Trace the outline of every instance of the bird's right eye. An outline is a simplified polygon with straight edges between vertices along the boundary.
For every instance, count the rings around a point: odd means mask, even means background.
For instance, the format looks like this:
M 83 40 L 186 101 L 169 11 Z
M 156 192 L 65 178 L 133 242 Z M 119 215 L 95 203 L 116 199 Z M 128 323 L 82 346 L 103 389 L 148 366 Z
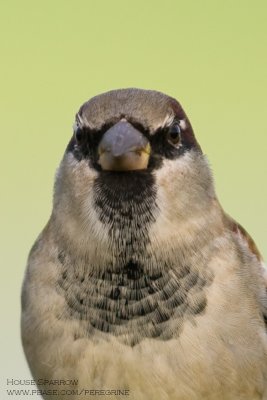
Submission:
M 75 137 L 77 144 L 81 144 L 83 139 L 84 135 L 81 128 L 77 128 L 77 130 L 75 132 Z

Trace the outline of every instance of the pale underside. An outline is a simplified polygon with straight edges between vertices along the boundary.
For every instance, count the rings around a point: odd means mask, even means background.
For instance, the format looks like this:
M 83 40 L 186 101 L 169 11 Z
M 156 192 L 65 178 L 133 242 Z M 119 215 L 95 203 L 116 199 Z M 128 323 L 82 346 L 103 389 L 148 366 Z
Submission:
M 53 213 L 50 221 L 31 253 L 23 291 L 22 335 L 25 352 L 33 375 L 37 379 L 79 379 L 79 389 L 129 389 L 132 400 L 159 399 L 192 400 L 197 399 L 254 400 L 267 398 L 267 344 L 262 305 L 266 303 L 266 295 L 260 263 L 241 231 L 232 229 L 232 222 L 226 218 L 214 196 L 202 184 L 203 192 L 190 190 L 192 208 L 188 209 L 186 190 L 180 192 L 178 212 L 173 213 L 175 187 L 169 188 L 167 177 L 174 171 L 178 188 L 184 178 L 190 154 L 180 161 L 180 177 L 176 173 L 177 165 L 157 175 L 157 206 L 152 210 L 145 203 L 133 212 L 137 216 L 128 220 L 124 227 L 119 227 L 118 215 L 126 212 L 127 204 L 122 204 L 117 213 L 110 214 L 111 205 L 98 203 L 94 192 L 82 186 L 80 191 L 92 207 L 83 215 L 74 215 L 62 196 L 57 214 Z M 203 167 L 199 161 L 195 175 L 200 176 L 199 169 Z M 171 205 L 166 208 L 166 190 Z M 75 399 L 70 394 L 56 398 Z M 144 228 L 136 229 L 138 220 Z M 187 177 L 185 188 L 192 184 Z M 63 177 L 73 182 L 73 176 Z M 104 211 L 101 215 L 97 207 Z M 79 396 L 80 400 L 89 396 Z

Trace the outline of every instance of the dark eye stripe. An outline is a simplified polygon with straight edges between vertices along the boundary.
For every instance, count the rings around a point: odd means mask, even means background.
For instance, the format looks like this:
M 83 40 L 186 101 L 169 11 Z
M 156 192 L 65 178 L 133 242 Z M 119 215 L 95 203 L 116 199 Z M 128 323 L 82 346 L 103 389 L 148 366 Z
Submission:
M 160 167 L 164 158 L 171 159 L 175 159 L 183 155 L 185 152 L 190 150 L 195 147 L 195 142 L 191 140 L 191 136 L 187 129 L 182 130 L 179 123 L 179 120 L 175 119 L 171 126 L 160 128 L 151 134 L 142 124 L 133 120 L 129 121 L 133 126 L 141 132 L 150 142 L 152 150 L 148 167 L 151 170 L 156 169 Z M 88 159 L 90 166 L 98 170 L 99 170 L 98 159 L 98 145 L 105 132 L 118 121 L 109 122 L 103 125 L 100 130 L 91 130 L 88 128 L 83 128 L 77 127 L 76 131 L 67 148 L 67 152 L 72 152 L 75 158 L 79 161 L 83 159 Z
M 81 128 L 77 128 L 75 132 L 75 137 L 77 142 L 80 143 L 81 143 L 84 136 L 84 133 Z

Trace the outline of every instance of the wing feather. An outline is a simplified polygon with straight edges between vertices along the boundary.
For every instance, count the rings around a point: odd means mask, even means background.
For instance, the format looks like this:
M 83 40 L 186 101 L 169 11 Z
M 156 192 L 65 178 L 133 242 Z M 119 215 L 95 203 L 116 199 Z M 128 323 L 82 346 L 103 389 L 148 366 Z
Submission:
M 267 267 L 260 252 L 257 247 L 254 241 L 247 231 L 241 225 L 228 215 L 226 215 L 226 223 L 229 229 L 245 242 L 246 245 L 253 255 L 257 258 L 259 262 L 260 274 L 262 278 L 262 282 L 264 290 L 263 296 L 260 296 L 262 300 L 261 303 L 262 313 L 266 328 L 267 328 L 267 300 L 266 302 L 267 296 Z

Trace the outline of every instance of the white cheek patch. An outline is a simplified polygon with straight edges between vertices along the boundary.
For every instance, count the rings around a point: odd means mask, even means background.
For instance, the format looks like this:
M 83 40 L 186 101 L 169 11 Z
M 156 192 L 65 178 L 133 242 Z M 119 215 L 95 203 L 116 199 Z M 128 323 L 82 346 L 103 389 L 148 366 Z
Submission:
M 190 152 L 186 152 L 183 156 L 178 158 L 174 160 L 164 159 L 163 163 L 161 168 L 160 168 L 154 172 L 154 177 L 155 175 L 157 185 L 160 187 L 164 185 L 169 185 L 169 182 L 173 180 L 172 189 L 175 181 L 177 185 L 180 176 L 182 180 L 185 174 L 189 176 L 194 173 L 194 164 L 195 162 L 193 157 Z

